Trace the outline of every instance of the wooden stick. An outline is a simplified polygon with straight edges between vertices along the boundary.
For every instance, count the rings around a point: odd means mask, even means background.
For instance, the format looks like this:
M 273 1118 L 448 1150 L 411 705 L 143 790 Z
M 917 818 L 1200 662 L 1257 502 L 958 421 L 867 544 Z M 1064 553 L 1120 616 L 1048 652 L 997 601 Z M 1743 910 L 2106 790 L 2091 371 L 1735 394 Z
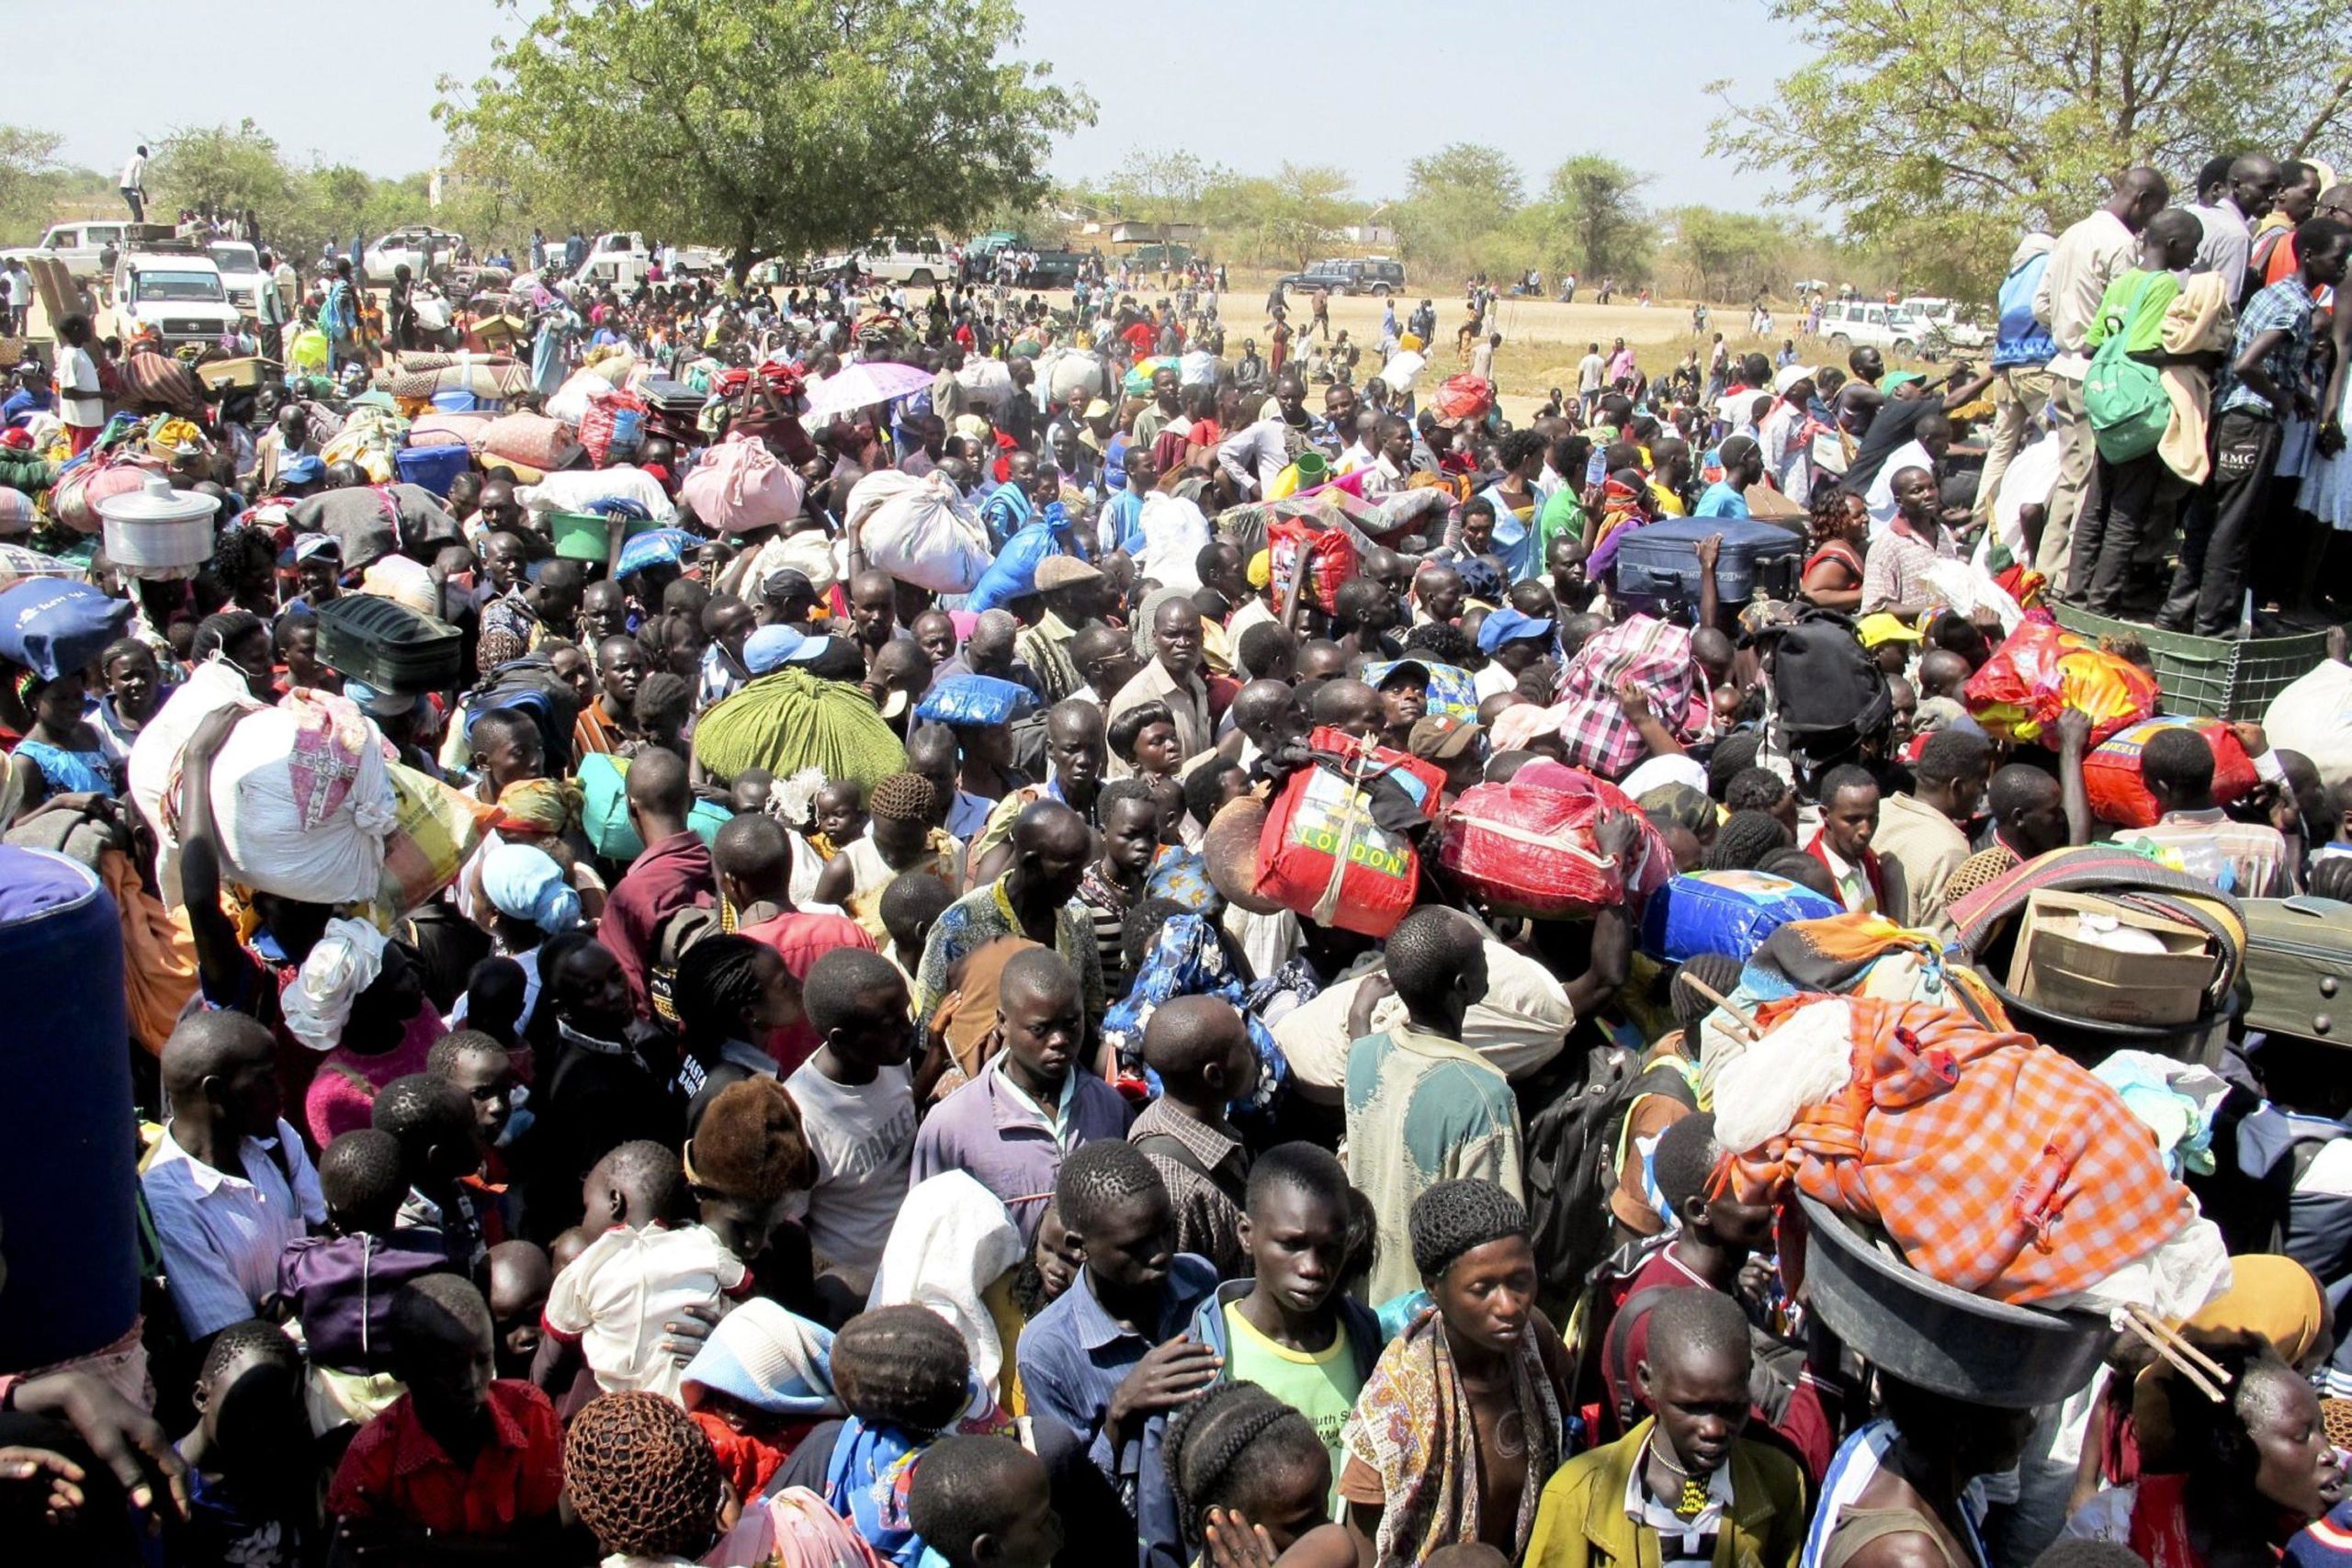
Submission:
M 2147 1322 L 2128 1309 L 2125 1315 L 2126 1325 L 2139 1336 L 2185 1379 L 2217 1404 L 2223 1402 L 2224 1396 L 2221 1389 L 2175 1349 L 2173 1346 L 2152 1331 Z
M 1760 1040 L 1762 1034 L 1754 1018 L 1708 985 L 1689 973 L 1687 967 L 1678 973 L 1679 979 L 1717 1008 L 1728 1013 L 1750 1042 Z
M 2230 1374 L 2177 1330 L 2158 1318 L 2148 1309 L 2135 1303 L 2126 1308 L 2127 1312 L 2143 1322 L 2158 1336 L 2214 1379 L 2226 1380 Z

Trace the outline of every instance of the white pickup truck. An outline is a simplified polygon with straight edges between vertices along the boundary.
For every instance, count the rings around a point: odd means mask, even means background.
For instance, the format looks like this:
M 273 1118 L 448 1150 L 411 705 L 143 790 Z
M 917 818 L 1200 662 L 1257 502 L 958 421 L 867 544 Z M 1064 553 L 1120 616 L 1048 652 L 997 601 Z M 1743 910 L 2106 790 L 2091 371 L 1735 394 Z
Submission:
M 125 334 L 148 327 L 158 333 L 167 348 L 185 344 L 211 344 L 237 333 L 242 313 L 230 300 L 220 268 L 209 254 L 190 243 L 175 248 L 152 247 L 126 252 L 117 259 L 113 278 L 113 305 L 118 331 Z
M 63 262 L 74 278 L 95 281 L 107 276 L 112 253 L 153 242 L 172 240 L 175 231 L 170 225 L 96 220 L 63 221 L 51 225 L 35 246 L 0 251 L 0 258 L 28 259 L 35 255 L 51 255 Z

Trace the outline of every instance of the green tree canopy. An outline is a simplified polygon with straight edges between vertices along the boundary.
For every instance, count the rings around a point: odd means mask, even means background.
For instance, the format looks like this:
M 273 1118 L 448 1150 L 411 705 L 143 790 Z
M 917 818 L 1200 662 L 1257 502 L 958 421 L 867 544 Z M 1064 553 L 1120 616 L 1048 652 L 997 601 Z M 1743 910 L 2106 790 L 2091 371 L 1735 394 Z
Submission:
M 14 233 L 28 228 L 38 229 L 49 199 L 51 177 L 55 171 L 55 155 L 62 138 L 49 131 L 0 124 L 0 225 Z
M 1553 265 L 1576 266 L 1586 278 L 1634 276 L 1647 263 L 1652 237 L 1637 197 L 1650 178 L 1619 162 L 1599 154 L 1579 154 L 1564 161 L 1552 174 L 1544 195 L 1558 243 Z
M 1033 201 L 1044 193 L 1049 137 L 1091 118 L 1090 99 L 1049 83 L 1047 68 L 1008 58 L 1022 34 L 1013 0 L 555 0 L 518 39 L 499 49 L 491 74 L 463 96 L 446 87 L 439 113 L 457 136 L 527 152 L 613 222 L 671 240 L 727 247 L 739 281 L 757 261 L 854 246 L 888 230 L 961 229 L 999 203 Z
M 1974 213 L 1993 220 L 1974 227 L 1938 223 L 1946 240 L 1966 231 L 1978 248 L 1962 267 L 1981 288 L 1996 278 L 2018 228 L 2063 229 L 2104 198 L 2114 174 L 2137 164 L 2153 164 L 2183 181 L 2215 153 L 2259 149 L 2291 157 L 2342 143 L 2352 122 L 2352 7 L 2334 0 L 1992 0 L 1958 7 L 1902 0 L 1845 0 L 1835 6 L 1770 0 L 1771 17 L 1814 47 L 1817 57 L 1751 102 L 1733 102 L 1728 83 L 1713 85 L 1727 109 L 1713 125 L 1713 147 L 1750 167 L 1785 173 L 1785 196 L 1840 211 L 1856 239 L 1884 240 L 1919 221 Z
M 1489 238 L 1507 226 L 1522 206 L 1524 196 L 1522 175 L 1509 156 L 1497 148 L 1458 141 L 1408 164 L 1408 190 L 1391 213 L 1404 258 L 1424 268 L 1473 270 L 1492 264 Z

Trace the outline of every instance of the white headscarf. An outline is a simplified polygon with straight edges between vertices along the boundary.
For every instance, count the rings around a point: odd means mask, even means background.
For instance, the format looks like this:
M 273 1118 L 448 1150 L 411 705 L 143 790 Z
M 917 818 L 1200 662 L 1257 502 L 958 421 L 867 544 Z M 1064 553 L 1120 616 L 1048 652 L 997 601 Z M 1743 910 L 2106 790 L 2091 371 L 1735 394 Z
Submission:
M 296 979 L 281 995 L 281 1010 L 287 1030 L 312 1050 L 326 1052 L 337 1046 L 356 998 L 379 975 L 387 939 L 366 921 L 336 918 L 327 922 L 322 935 L 305 958 Z
M 982 1386 L 994 1391 L 1006 1354 L 983 1293 L 1023 1257 L 1022 1240 L 1001 1201 L 964 1170 L 947 1170 L 912 1187 L 888 1239 L 869 1298 L 868 1308 L 911 1303 L 929 1308 L 957 1327 L 970 1349 L 972 1372 Z

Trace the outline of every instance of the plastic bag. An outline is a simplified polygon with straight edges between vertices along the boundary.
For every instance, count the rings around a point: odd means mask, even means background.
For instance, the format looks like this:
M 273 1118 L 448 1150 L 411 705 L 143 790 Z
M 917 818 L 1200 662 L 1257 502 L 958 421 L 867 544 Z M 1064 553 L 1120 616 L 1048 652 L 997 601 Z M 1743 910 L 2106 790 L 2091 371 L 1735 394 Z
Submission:
M 2083 777 L 2089 806 L 2101 820 L 2124 829 L 2154 827 L 2162 816 L 2157 803 L 2146 787 L 2142 774 L 2141 753 L 2150 739 L 2164 728 L 2186 725 L 2205 738 L 2214 755 L 2212 798 L 2223 806 L 2253 791 L 2260 782 L 2255 765 L 2233 732 L 2219 719 L 2166 716 L 2126 728 L 2095 748 L 2083 761 Z
M 224 742 L 212 768 L 212 805 L 227 878 L 290 899 L 328 904 L 369 900 L 379 893 L 385 863 L 385 840 L 400 814 L 379 732 L 345 699 L 303 693 L 279 705 L 245 716 Z M 326 727 L 319 751 L 306 752 L 300 742 L 321 723 Z M 308 756 L 333 760 L 326 765 L 310 765 Z
M 904 581 L 941 593 L 969 593 L 985 574 L 993 558 L 988 532 L 946 478 L 935 472 L 917 479 L 887 468 L 867 475 L 851 491 L 846 508 L 845 525 L 859 530 L 869 565 Z
M 978 674 L 950 674 L 933 685 L 915 710 L 918 719 L 964 727 L 984 727 L 1006 725 L 1037 706 L 1036 697 L 1028 688 L 1013 682 Z
M 593 368 L 583 368 L 574 372 L 544 404 L 544 412 L 548 418 L 577 426 L 596 397 L 611 394 L 615 383 Z
M 1465 372 L 1447 378 L 1433 395 L 1431 405 L 1442 423 L 1462 423 L 1483 418 L 1492 406 L 1492 386 L 1483 378 Z
M 973 590 L 967 607 L 976 613 L 1001 606 L 1035 592 L 1035 573 L 1048 557 L 1064 552 L 1070 524 L 1062 504 L 1056 502 L 1010 537 Z
M 739 434 L 709 449 L 680 485 L 680 498 L 706 525 L 726 534 L 738 534 L 766 525 L 780 525 L 800 515 L 804 501 L 801 479 L 759 441 Z
M 2096 745 L 2127 727 L 2153 716 L 2160 694 L 2154 675 L 2117 655 L 2103 651 L 2086 637 L 2061 629 L 2045 612 L 2034 612 L 1968 681 L 1962 695 L 1970 712 L 1995 739 L 2031 743 L 2069 706 L 2083 712 L 2092 720 L 2091 742 Z
M 2290 684 L 2273 699 L 2264 716 L 2265 732 L 2275 748 L 2300 752 L 2312 760 L 2324 783 L 2332 789 L 2352 779 L 2352 664 L 2328 659 Z
M 330 344 L 327 335 L 317 327 L 305 327 L 293 335 L 288 346 L 287 360 L 289 367 L 306 371 L 323 372 L 328 366 Z

